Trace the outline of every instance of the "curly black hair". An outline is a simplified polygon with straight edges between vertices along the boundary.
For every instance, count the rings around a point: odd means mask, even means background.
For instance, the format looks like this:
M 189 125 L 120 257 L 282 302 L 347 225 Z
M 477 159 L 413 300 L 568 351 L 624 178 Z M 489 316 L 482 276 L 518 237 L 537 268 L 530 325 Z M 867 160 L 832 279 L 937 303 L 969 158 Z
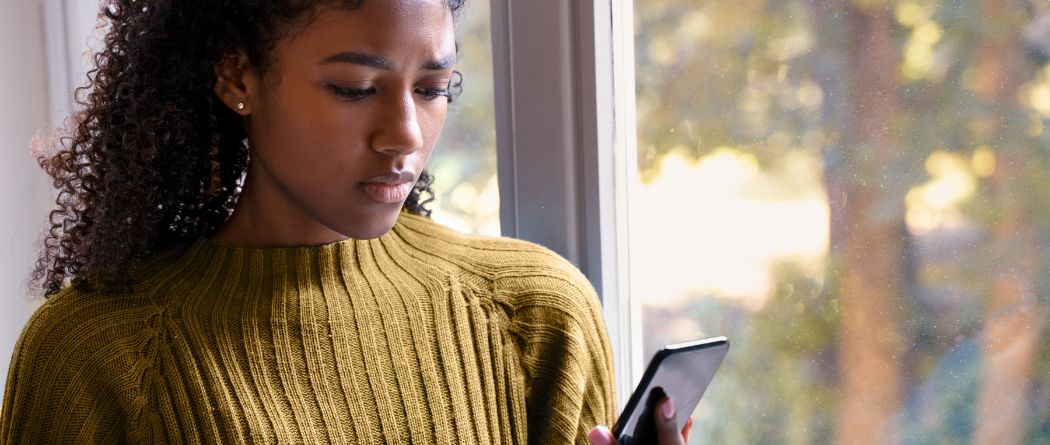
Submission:
M 248 164 L 248 147 L 241 117 L 225 106 L 214 93 L 216 63 L 231 54 L 244 53 L 255 68 L 264 70 L 271 64 L 270 53 L 278 40 L 308 23 L 320 6 L 357 9 L 364 0 L 107 0 L 100 15 L 108 29 L 101 51 L 95 54 L 87 85 L 77 90 L 77 102 L 81 108 L 55 154 L 39 158 L 40 165 L 52 179 L 58 195 L 30 282 L 48 297 L 71 284 L 104 282 L 110 284 L 133 264 L 156 251 L 214 233 L 232 213 Z M 425 169 L 403 207 L 409 212 L 429 216 L 428 203 L 433 200 L 432 177 Z M 464 0 L 444 0 L 455 16 Z M 456 93 L 461 77 L 456 74 L 450 88 Z

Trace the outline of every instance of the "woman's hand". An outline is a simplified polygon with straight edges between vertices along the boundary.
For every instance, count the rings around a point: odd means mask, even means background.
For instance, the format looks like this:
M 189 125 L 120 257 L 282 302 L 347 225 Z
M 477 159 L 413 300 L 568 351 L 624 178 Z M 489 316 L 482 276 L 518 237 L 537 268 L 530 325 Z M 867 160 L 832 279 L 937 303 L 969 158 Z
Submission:
M 693 420 L 691 416 L 684 426 L 679 430 L 676 419 L 674 405 L 671 399 L 667 397 L 660 401 L 653 413 L 657 436 L 657 445 L 683 445 L 687 443 Z M 606 426 L 598 426 L 591 430 L 588 435 L 592 445 L 620 445 Z M 654 445 L 652 444 L 631 444 L 635 445 Z

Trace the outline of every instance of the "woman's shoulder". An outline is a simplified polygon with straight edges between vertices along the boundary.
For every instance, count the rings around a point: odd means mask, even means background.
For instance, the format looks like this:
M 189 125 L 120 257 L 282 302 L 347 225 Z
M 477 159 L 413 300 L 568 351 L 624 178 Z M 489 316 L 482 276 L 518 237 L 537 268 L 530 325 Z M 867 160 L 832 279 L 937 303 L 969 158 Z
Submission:
M 91 344 L 93 348 L 129 340 L 125 338 L 142 332 L 144 327 L 151 322 L 153 317 L 160 312 L 158 308 L 147 303 L 145 299 L 134 293 L 93 290 L 74 285 L 66 288 L 44 301 L 30 317 L 24 327 L 15 353 L 34 354 L 44 352 L 70 355 L 82 352 L 78 347 Z
M 430 256 L 452 265 L 462 273 L 481 275 L 492 285 L 493 297 L 517 312 L 527 309 L 541 309 L 551 314 L 560 314 L 573 319 L 600 317 L 600 301 L 591 283 L 574 264 L 550 249 L 532 242 L 508 237 L 495 237 L 460 233 L 423 217 L 413 215 L 403 216 L 397 227 L 405 239 L 419 249 L 428 251 Z
M 146 369 L 141 365 L 146 358 L 142 351 L 153 337 L 157 312 L 133 295 L 86 290 L 82 287 L 71 286 L 50 297 L 39 306 L 26 323 L 16 344 L 11 359 L 0 418 L 0 440 L 33 443 L 70 441 L 84 430 L 97 427 L 99 420 L 118 418 L 125 401 L 136 393 L 137 374 Z
M 13 354 L 13 362 L 24 370 L 49 370 L 50 374 L 62 370 L 79 373 L 103 371 L 99 369 L 87 371 L 84 367 L 99 366 L 108 362 L 99 357 L 136 354 L 137 346 L 149 335 L 161 311 L 136 294 L 84 289 L 79 286 L 70 286 L 47 299 L 32 314 L 23 328 Z
M 396 228 L 405 240 L 419 249 L 447 259 L 455 263 L 470 266 L 472 270 L 490 275 L 491 279 L 512 287 L 524 286 L 532 290 L 540 283 L 555 287 L 568 286 L 584 293 L 594 293 L 590 283 L 577 267 L 557 253 L 546 247 L 536 243 L 511 237 L 499 237 L 462 233 L 442 225 L 428 218 L 405 213 Z

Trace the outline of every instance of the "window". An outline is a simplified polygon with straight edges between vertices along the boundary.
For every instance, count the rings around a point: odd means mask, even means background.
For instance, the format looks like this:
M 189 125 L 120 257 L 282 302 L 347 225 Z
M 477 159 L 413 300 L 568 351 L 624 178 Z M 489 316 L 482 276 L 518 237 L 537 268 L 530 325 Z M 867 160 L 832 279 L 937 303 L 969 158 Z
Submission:
M 630 297 L 641 323 L 642 349 L 634 361 L 645 360 L 662 344 L 713 335 L 728 335 L 733 347 L 695 414 L 694 443 L 1038 443 L 1050 435 L 1050 342 L 1045 341 L 1048 299 L 1047 216 L 1050 176 L 1045 125 L 1050 116 L 1049 11 L 1045 2 L 906 0 L 891 2 L 826 2 L 795 0 L 764 2 L 634 0 L 633 28 L 637 110 L 637 154 L 628 196 Z
M 499 195 L 496 174 L 496 155 L 493 90 L 489 1 L 485 0 L 470 0 L 462 11 L 457 24 L 458 57 L 457 69 L 462 75 L 462 94 L 455 98 L 449 107 L 445 128 L 428 165 L 428 169 L 435 179 L 433 186 L 436 195 L 433 204 L 433 217 L 437 222 L 464 232 L 498 236 L 500 232 L 499 217 Z

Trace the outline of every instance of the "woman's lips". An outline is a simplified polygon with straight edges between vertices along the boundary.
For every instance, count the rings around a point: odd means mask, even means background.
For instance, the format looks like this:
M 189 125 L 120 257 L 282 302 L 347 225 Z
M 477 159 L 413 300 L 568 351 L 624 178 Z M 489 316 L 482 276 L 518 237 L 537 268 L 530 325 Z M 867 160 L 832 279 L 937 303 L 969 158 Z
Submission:
M 416 181 L 416 175 L 411 170 L 393 170 L 380 175 L 371 177 L 362 181 L 359 185 L 362 191 L 376 201 L 385 204 L 401 203 L 405 201 L 409 195 Z
M 362 191 L 376 201 L 385 204 L 400 203 L 406 200 L 414 185 L 412 182 L 390 183 L 376 182 L 378 183 L 363 183 L 359 185 Z

